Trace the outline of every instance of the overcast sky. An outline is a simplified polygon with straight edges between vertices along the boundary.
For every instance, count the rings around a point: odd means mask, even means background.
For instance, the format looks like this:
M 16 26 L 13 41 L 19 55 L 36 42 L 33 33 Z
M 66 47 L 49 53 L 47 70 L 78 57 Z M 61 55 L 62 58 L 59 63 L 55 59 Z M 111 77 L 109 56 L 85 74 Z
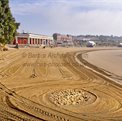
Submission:
M 41 34 L 51 35 L 56 32 L 58 33 L 69 34 L 77 35 L 84 34 L 90 34 L 101 35 L 99 34 L 108 35 L 122 35 L 122 0 L 10 0 L 10 4 L 11 10 L 13 14 L 17 21 L 21 23 L 20 27 L 19 28 L 19 32 L 22 32 L 24 29 L 24 32 L 36 33 Z

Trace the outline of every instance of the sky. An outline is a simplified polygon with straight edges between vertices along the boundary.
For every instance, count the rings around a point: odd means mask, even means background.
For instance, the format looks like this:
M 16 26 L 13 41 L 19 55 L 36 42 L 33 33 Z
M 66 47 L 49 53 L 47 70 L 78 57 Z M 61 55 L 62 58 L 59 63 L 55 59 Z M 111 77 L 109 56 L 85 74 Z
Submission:
M 107 35 L 122 36 L 122 0 L 8 0 L 10 1 L 10 5 L 11 11 L 17 22 L 20 22 L 19 32 L 25 32 L 41 34 L 51 35 L 54 33 L 68 34 L 77 35 L 84 35 L 88 34 L 95 35 Z

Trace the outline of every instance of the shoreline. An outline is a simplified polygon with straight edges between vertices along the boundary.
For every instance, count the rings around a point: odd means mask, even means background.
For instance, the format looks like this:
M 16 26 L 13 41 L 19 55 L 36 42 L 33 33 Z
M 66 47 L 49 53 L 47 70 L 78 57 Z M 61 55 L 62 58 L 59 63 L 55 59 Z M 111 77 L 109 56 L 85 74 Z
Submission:
M 111 72 L 106 69 L 104 69 L 95 65 L 96 64 L 93 64 L 87 61 L 88 60 L 83 57 L 83 56 L 88 53 L 90 52 L 97 51 L 104 51 L 102 50 L 97 49 L 95 50 L 88 51 L 90 50 L 88 50 L 84 52 L 77 52 L 75 55 L 75 59 L 77 63 L 92 71 L 98 75 L 101 76 L 107 80 L 107 81 L 111 82 L 111 83 L 121 87 L 122 85 L 122 78 L 115 74 Z

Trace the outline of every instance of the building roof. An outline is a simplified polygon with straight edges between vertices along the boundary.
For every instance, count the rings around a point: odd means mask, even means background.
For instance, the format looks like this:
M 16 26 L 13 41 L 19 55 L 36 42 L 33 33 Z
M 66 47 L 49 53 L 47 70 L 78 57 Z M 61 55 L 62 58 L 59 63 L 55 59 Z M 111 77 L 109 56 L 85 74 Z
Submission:
M 48 39 L 53 40 L 53 37 L 51 36 L 38 34 L 28 33 L 20 33 L 16 35 L 18 36 L 16 37 L 24 37 L 29 38 L 27 37 L 34 38 L 38 38 L 41 39 L 39 38 L 44 39 Z

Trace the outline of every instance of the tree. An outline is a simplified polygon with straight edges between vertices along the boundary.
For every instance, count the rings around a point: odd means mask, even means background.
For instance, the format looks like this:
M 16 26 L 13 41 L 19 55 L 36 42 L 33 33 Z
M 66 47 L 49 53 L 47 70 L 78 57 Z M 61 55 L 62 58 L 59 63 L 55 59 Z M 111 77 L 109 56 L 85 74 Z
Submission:
M 9 0 L 0 0 L 0 43 L 4 44 L 4 45 L 11 42 L 14 38 L 16 34 L 18 28 L 20 24 L 21 23 L 18 23 L 16 22 L 14 17 L 12 15 L 9 5 Z

